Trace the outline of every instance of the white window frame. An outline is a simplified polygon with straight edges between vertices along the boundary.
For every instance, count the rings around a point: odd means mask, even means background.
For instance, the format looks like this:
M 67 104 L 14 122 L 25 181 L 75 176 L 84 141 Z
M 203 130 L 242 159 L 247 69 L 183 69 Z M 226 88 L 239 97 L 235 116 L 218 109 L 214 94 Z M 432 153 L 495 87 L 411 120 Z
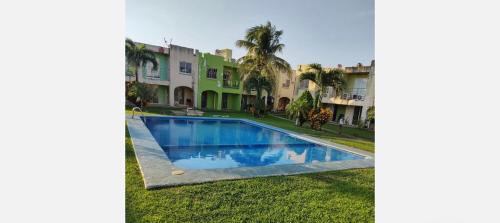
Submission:
M 192 63 L 184 61 L 180 61 L 179 64 L 179 71 L 181 74 L 185 74 L 190 75 L 192 74 L 192 68 L 193 70 Z M 191 72 L 186 72 L 182 71 L 183 66 L 182 66 L 184 63 L 184 66 L 185 64 L 184 69 L 187 70 L 187 64 L 190 64 L 190 69 L 189 71 Z
M 158 68 L 155 72 L 155 70 L 153 70 L 153 63 L 147 61 L 145 69 L 146 71 L 146 78 L 151 79 L 159 79 L 161 78 L 160 73 L 160 68 L 158 64 Z M 159 64 L 158 60 L 157 63 Z

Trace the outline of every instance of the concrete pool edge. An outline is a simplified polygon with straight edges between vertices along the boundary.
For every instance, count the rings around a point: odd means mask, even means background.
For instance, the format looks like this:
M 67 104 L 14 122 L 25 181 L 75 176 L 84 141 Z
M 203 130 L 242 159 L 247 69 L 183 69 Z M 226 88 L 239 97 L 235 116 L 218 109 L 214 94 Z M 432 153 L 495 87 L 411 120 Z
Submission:
M 138 164 L 144 181 L 145 187 L 147 189 L 208 182 L 223 180 L 230 180 L 272 176 L 292 175 L 349 169 L 364 168 L 374 167 L 374 161 L 373 154 L 368 152 L 318 139 L 313 137 L 307 136 L 272 126 L 245 119 L 233 118 L 185 117 L 155 115 L 151 117 L 181 118 L 227 120 L 238 120 L 289 134 L 305 140 L 364 156 L 366 159 L 325 162 L 321 162 L 305 164 L 291 164 L 253 167 L 243 167 L 219 169 L 211 169 L 193 170 L 176 168 L 171 162 L 145 125 L 139 117 L 126 116 L 127 125 Z M 184 174 L 178 175 L 173 175 L 174 170 L 182 170 Z

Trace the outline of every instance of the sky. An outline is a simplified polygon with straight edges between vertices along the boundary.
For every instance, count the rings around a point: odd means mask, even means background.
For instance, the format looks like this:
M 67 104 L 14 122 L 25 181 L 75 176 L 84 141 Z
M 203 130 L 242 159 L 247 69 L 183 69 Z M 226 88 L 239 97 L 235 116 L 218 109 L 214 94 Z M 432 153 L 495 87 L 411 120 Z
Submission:
M 245 49 L 235 47 L 236 40 L 243 39 L 248 28 L 265 23 L 269 21 L 279 29 L 284 31 L 280 42 L 286 45 L 283 51 L 279 56 L 289 62 L 295 70 L 299 64 L 321 63 L 324 67 L 331 67 L 340 64 L 347 66 L 353 66 L 360 62 L 367 65 L 374 57 L 374 0 L 312 0 L 308 1 L 298 0 L 244 0 L 152 0 L 148 1 L 126 0 L 126 37 L 136 41 L 165 47 L 164 38 L 173 44 L 197 49 L 203 52 L 214 53 L 215 49 L 229 48 L 233 50 L 233 58 L 237 59 L 246 53 Z

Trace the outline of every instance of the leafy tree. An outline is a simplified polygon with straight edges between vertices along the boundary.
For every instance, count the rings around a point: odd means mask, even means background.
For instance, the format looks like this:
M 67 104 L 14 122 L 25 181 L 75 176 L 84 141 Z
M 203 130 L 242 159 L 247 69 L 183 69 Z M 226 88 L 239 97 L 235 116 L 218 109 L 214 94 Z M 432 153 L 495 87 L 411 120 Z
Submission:
M 263 91 L 266 91 L 269 96 L 272 92 L 273 88 L 272 87 L 274 83 L 266 77 L 262 76 L 257 73 L 254 72 L 249 75 L 244 81 L 243 86 L 245 91 L 249 92 L 249 93 L 254 90 L 256 91 L 256 99 L 253 107 L 255 110 L 254 116 L 258 117 L 265 111 L 264 100 L 263 102 L 262 95 Z
M 322 94 L 326 91 L 326 87 L 331 86 L 334 90 L 337 95 L 342 91 L 344 87 L 346 82 L 344 78 L 344 72 L 340 69 L 323 69 L 320 64 L 315 63 L 309 65 L 309 69 L 305 72 L 300 75 L 300 81 L 305 80 L 309 80 L 315 83 L 320 89 L 315 93 L 314 104 L 314 109 L 316 110 L 321 107 L 321 100 Z
M 157 88 L 148 84 L 137 82 L 136 82 L 131 85 L 127 96 L 136 98 L 136 104 L 138 104 L 141 108 L 145 107 L 152 101 L 156 94 Z
M 370 121 L 375 120 L 375 106 L 370 106 L 367 110 L 367 120 Z
M 375 123 L 375 106 L 370 106 L 367 110 L 367 114 L 368 128 L 372 127 L 372 123 Z

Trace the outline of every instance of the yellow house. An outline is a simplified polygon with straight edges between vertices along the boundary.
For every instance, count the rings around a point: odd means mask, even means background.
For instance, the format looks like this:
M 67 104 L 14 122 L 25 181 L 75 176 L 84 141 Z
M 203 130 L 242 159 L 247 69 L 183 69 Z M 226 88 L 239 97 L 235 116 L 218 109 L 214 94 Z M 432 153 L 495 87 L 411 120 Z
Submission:
M 276 92 L 273 94 L 275 99 L 277 99 L 278 100 L 274 102 L 274 110 L 279 111 L 284 111 L 287 105 L 292 102 L 294 101 L 295 82 L 297 79 L 295 70 L 292 70 L 292 74 L 289 76 L 285 73 L 280 73 L 277 85 L 278 84 Z
M 356 125 L 366 119 L 367 111 L 368 107 L 374 106 L 375 93 L 374 95 L 375 75 L 375 63 L 373 59 L 369 66 L 365 66 L 359 63 L 355 66 L 349 67 L 344 67 L 339 64 L 337 68 L 342 69 L 345 73 L 344 77 L 346 81 L 345 89 L 339 94 L 335 94 L 333 87 L 328 87 L 322 96 L 322 105 L 325 107 L 329 107 L 333 112 L 333 116 L 332 121 L 337 122 L 343 118 L 345 122 L 350 125 Z M 319 89 L 314 82 L 306 80 L 298 82 L 300 74 L 308 70 L 308 65 L 299 65 L 296 74 L 296 82 L 294 98 L 297 99 L 305 90 L 309 90 L 313 95 Z M 333 68 L 324 68 L 328 70 Z

